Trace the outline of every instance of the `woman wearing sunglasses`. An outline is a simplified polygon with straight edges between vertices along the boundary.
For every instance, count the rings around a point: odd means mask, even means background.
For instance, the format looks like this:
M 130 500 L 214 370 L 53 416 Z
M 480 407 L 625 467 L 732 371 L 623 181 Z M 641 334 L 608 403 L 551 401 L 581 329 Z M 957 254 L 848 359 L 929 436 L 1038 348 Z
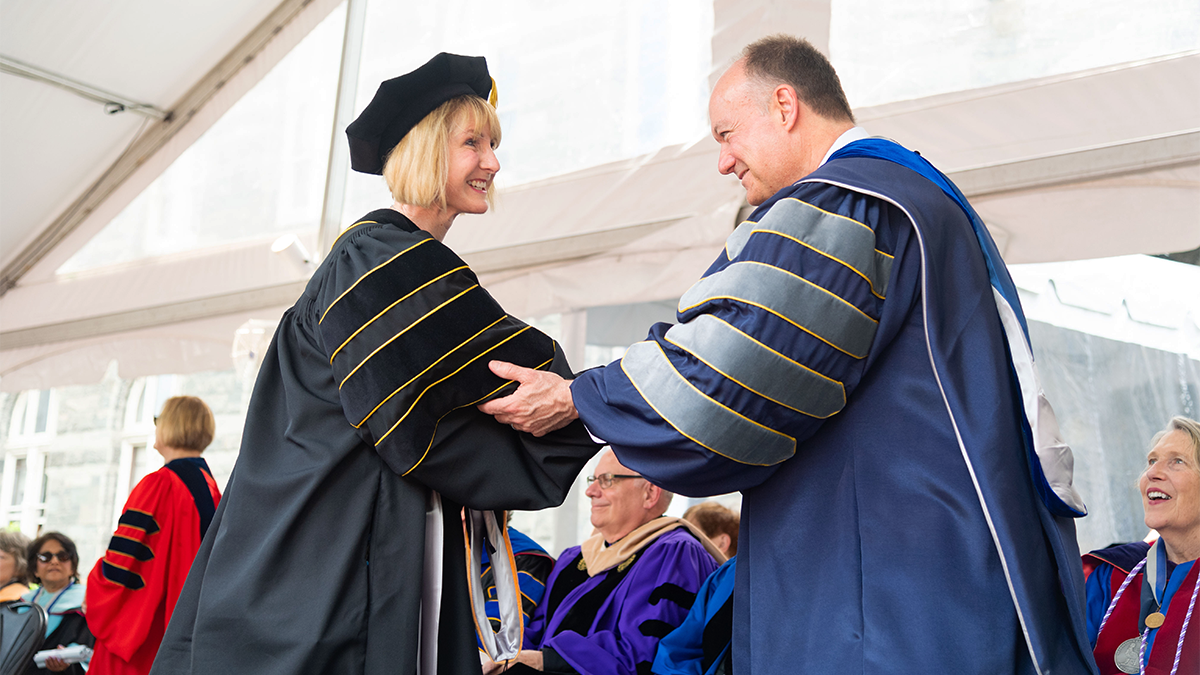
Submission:
M 58 532 L 49 532 L 39 537 L 30 545 L 28 565 L 34 580 L 41 586 L 24 595 L 23 599 L 43 607 L 47 614 L 46 636 L 41 650 L 77 645 L 94 646 L 94 639 L 87 626 L 82 607 L 85 594 L 84 586 L 80 584 L 77 569 L 79 560 L 76 546 L 70 538 Z M 38 668 L 31 660 L 26 675 L 67 672 L 71 675 L 84 675 L 85 669 L 79 664 L 68 664 L 58 659 L 47 659 L 45 668 Z

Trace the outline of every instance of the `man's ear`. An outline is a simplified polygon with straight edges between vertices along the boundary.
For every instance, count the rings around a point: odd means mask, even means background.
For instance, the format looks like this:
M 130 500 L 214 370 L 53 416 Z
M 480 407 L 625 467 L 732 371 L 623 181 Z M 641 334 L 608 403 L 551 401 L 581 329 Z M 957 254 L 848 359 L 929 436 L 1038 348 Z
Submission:
M 663 489 L 647 481 L 646 485 L 647 491 L 645 494 L 644 508 L 647 510 L 652 510 L 656 508 L 662 496 Z
M 784 131 L 789 132 L 798 124 L 803 113 L 800 101 L 794 89 L 788 85 L 779 85 L 773 90 L 770 102 L 770 113 L 773 119 L 781 125 Z
M 713 544 L 723 553 L 727 554 L 731 543 L 731 536 L 725 533 L 721 533 L 710 538 Z

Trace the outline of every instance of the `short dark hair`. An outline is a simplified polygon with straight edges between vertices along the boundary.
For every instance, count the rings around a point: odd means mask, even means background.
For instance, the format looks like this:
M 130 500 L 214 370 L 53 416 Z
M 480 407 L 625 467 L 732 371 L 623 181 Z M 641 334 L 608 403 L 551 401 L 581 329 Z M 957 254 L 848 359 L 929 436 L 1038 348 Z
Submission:
M 694 524 L 709 537 L 712 538 L 720 534 L 725 534 L 729 536 L 730 542 L 727 554 L 729 558 L 736 555 L 739 529 L 739 514 L 715 501 L 706 501 L 691 507 L 684 512 L 683 519 Z
M 759 39 L 744 48 L 742 54 L 749 79 L 772 87 L 784 84 L 792 87 L 800 100 L 822 117 L 833 120 L 854 122 L 854 117 L 836 72 L 829 60 L 809 42 L 801 38 L 783 34 L 776 34 Z
M 80 581 L 78 572 L 79 560 L 77 549 L 73 541 L 64 534 L 52 531 L 41 535 L 31 543 L 28 549 L 27 563 L 30 577 L 37 583 L 42 583 L 36 573 L 37 567 L 37 557 L 45 543 L 51 540 L 57 541 L 68 554 L 72 565 L 72 577 L 76 583 Z

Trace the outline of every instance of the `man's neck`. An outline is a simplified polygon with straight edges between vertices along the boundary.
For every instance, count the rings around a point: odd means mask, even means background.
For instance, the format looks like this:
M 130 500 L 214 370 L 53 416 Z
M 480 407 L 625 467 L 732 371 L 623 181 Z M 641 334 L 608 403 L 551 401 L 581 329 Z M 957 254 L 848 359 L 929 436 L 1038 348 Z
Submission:
M 663 514 L 657 514 L 633 525 L 615 531 L 607 532 L 600 530 L 606 545 L 611 546 L 616 544 L 633 532 L 648 523 L 659 518 Z
M 800 173 L 794 180 L 799 180 L 817 170 L 834 150 L 834 146 L 842 135 L 854 128 L 853 123 L 827 120 L 814 115 L 796 137 L 795 149 Z

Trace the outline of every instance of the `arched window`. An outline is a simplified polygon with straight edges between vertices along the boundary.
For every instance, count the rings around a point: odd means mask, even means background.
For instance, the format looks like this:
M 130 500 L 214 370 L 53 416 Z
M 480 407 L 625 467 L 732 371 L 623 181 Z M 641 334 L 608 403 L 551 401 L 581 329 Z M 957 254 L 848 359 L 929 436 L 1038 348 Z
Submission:
M 57 399 L 52 389 L 22 391 L 17 397 L 10 420 L 0 488 L 0 507 L 3 511 L 1 524 L 9 528 L 17 528 L 28 536 L 36 536 L 45 519 L 46 478 L 45 473 L 45 450 L 55 436 L 57 424 Z
M 175 375 L 160 375 L 136 379 L 132 384 L 126 402 L 122 431 L 122 438 L 113 508 L 113 528 L 115 528 L 129 494 L 141 479 L 162 466 L 162 458 L 153 447 L 155 435 L 154 421 L 166 399 L 174 395 Z

